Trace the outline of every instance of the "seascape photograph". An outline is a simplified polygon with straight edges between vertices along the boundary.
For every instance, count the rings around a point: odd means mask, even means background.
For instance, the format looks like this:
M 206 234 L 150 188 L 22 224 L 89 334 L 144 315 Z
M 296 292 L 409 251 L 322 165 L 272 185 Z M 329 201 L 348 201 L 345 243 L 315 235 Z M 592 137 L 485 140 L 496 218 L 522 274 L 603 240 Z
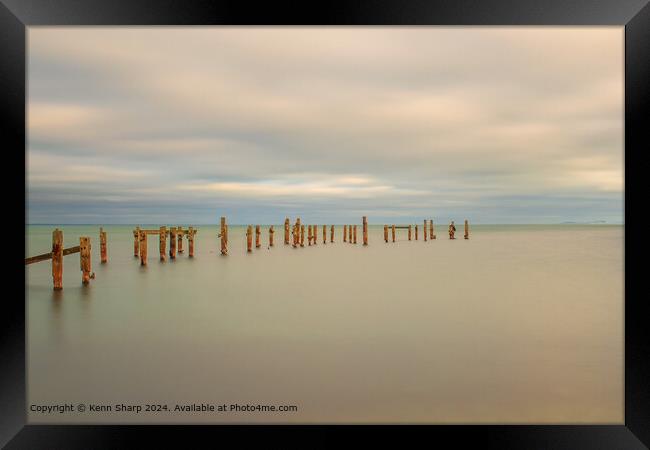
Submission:
M 170 27 L 32 26 L 27 29 L 27 148 L 25 160 L 25 270 L 27 423 L 36 424 L 624 424 L 624 27 L 618 26 Z

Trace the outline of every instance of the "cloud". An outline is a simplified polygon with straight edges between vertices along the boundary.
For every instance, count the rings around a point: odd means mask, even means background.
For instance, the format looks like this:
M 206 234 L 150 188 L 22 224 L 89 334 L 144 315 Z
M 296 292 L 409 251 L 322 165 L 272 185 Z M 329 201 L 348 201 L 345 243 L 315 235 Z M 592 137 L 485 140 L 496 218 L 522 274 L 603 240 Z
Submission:
M 183 220 L 214 220 L 216 207 L 229 211 L 234 223 L 258 213 L 283 218 L 287 209 L 306 217 L 324 215 L 345 222 L 363 210 L 377 213 L 377 218 L 402 216 L 414 221 L 418 216 L 468 214 L 476 221 L 606 220 L 622 222 L 623 160 L 623 29 L 619 27 L 394 27 L 323 28 L 319 27 L 83 28 L 33 27 L 28 30 L 28 209 L 30 220 L 55 222 L 80 215 L 78 205 L 99 197 L 111 203 L 102 221 L 168 216 L 167 207 Z M 528 202 L 525 216 L 517 202 Z

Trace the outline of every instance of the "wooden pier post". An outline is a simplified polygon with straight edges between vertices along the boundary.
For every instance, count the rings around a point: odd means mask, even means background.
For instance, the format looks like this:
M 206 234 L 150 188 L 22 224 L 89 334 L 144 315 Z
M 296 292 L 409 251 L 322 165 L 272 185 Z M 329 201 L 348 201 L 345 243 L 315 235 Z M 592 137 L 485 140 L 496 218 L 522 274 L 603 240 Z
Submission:
M 284 224 L 284 244 L 287 245 L 289 244 L 289 228 L 290 222 L 289 218 L 286 218 Z
M 384 225 L 384 239 L 387 244 L 388 241 L 388 226 L 386 225 Z
M 436 238 L 433 221 L 432 219 L 429 221 L 430 225 L 430 239 L 432 240 L 436 239 Z
M 274 229 L 272 224 L 269 229 L 269 247 L 273 247 L 274 245 Z
M 159 246 L 160 260 L 162 261 L 166 261 L 166 241 L 167 231 L 166 226 L 161 226 L 159 230 Z
M 252 227 L 250 224 L 247 228 L 246 236 L 247 242 L 247 252 L 251 252 L 252 250 Z
M 357 244 L 357 227 L 356 223 L 353 227 L 353 236 L 354 244 Z
M 296 220 L 294 234 L 293 238 L 294 242 L 294 247 L 296 247 L 301 244 L 300 243 L 301 230 L 302 226 L 301 223 L 300 218 L 297 218 Z
M 57 228 L 53 231 L 52 238 L 52 265 L 53 287 L 54 290 L 61 290 L 63 287 L 62 282 L 63 278 L 63 232 Z
M 392 228 L 392 242 L 395 242 L 395 234 L 396 234 L 395 230 L 395 226 L 393 223 Z
M 327 240 L 327 226 L 325 225 L 323 225 L 323 244 L 326 244 Z
M 138 225 L 134 231 L 133 230 L 134 240 L 134 257 L 138 257 L 139 255 L 139 245 L 140 247 L 139 238 L 139 231 L 140 229 Z
M 318 225 L 313 225 L 313 244 L 316 245 L 317 245 L 318 235 Z
M 330 234 L 330 242 L 333 243 L 334 243 L 334 238 L 335 226 L 333 225 L 331 225 Z
M 227 243 L 228 245 L 227 229 L 226 218 L 225 217 L 221 217 L 220 222 L 220 232 L 219 236 L 221 240 L 220 242 L 221 246 L 220 250 L 222 255 L 227 255 Z
M 411 241 L 412 235 L 412 227 L 410 224 L 408 227 L 408 240 Z
M 415 231 L 415 240 L 418 240 L 418 227 L 417 223 L 414 227 Z
M 255 246 L 256 248 L 260 248 L 261 244 L 260 242 L 260 238 L 261 234 L 260 225 L 256 225 L 255 232 Z
M 194 255 L 194 235 L 196 231 L 192 228 L 194 227 L 189 227 L 188 236 L 189 257 L 192 258 Z
M 343 242 L 347 242 L 347 225 L 344 225 L 343 232 Z
M 90 280 L 91 276 L 91 246 L 89 237 L 80 237 L 80 268 L 82 272 L 82 284 L 88 284 Z M 145 248 L 145 258 L 146 256 L 146 246 Z M 140 253 L 142 254 L 142 248 Z
M 107 232 L 103 231 L 103 227 L 100 227 L 100 231 L 99 235 L 100 239 L 100 262 L 102 263 L 106 263 L 107 261 L 107 248 L 106 233 Z
M 451 222 L 448 228 L 449 238 L 451 239 L 455 239 L 455 230 L 456 232 L 454 221 L 451 221 Z
M 169 255 L 172 260 L 176 258 L 176 235 L 177 231 L 176 227 L 170 227 L 169 235 L 170 237 L 170 244 Z
M 308 225 L 308 246 L 311 246 L 312 236 L 312 226 L 310 225 Z
M 182 227 L 178 227 L 177 230 L 177 236 L 178 240 L 177 249 L 178 253 L 183 253 L 183 237 L 184 235 Z
M 368 245 L 368 228 L 367 217 L 365 216 L 362 217 L 363 231 L 363 245 L 366 246 Z
M 305 227 L 304 225 L 300 225 L 300 247 L 304 247 Z
M 426 243 L 427 239 L 427 221 L 428 220 L 424 219 L 423 232 L 423 239 Z
M 468 220 L 466 219 L 464 223 L 464 239 L 469 239 L 469 229 Z
M 141 229 L 139 234 L 140 248 L 140 260 L 142 266 L 147 265 L 147 233 L 142 230 Z

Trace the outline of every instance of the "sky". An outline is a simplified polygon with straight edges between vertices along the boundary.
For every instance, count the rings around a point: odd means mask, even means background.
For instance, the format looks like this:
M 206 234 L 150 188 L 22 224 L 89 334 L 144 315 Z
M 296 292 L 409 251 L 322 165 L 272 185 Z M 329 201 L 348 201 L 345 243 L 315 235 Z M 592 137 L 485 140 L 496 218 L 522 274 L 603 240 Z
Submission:
M 28 27 L 28 73 L 26 203 L 28 223 L 67 224 L 212 224 L 225 215 L 231 224 L 282 223 L 285 217 L 301 217 L 304 223 L 357 223 L 364 214 L 371 223 L 417 223 L 428 217 L 439 223 L 468 219 L 472 223 L 502 223 L 623 222 L 623 156 L 624 82 L 623 27 L 146 27 Z

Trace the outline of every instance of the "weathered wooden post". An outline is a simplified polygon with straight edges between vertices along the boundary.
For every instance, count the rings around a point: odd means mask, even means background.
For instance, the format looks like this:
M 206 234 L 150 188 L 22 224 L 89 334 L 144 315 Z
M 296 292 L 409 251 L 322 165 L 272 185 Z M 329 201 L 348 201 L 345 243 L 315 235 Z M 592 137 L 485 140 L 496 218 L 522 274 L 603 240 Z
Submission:
M 176 237 L 177 231 L 176 227 L 170 227 L 169 235 L 170 237 L 170 244 L 169 255 L 172 260 L 176 258 Z
M 178 240 L 177 249 L 178 253 L 183 253 L 183 239 L 184 233 L 182 227 L 178 227 L 177 230 L 177 236 Z
M 436 235 L 434 233 L 434 227 L 432 218 L 429 222 L 430 232 L 430 239 L 432 240 L 436 239 Z
M 317 245 L 318 233 L 318 225 L 314 225 L 313 228 L 313 244 L 316 245 Z
M 160 260 L 165 262 L 166 258 L 166 239 L 167 231 L 166 226 L 161 226 L 159 230 L 159 246 Z
M 261 244 L 260 242 L 260 238 L 261 234 L 260 225 L 256 225 L 255 230 L 255 246 L 256 248 L 260 248 Z
M 91 276 L 91 246 L 89 237 L 80 237 L 80 268 L 82 272 L 82 284 L 88 284 L 90 280 Z M 146 247 L 145 249 L 145 255 L 146 253 Z
M 343 232 L 343 242 L 347 242 L 347 225 L 344 225 Z
M 194 255 L 194 235 L 196 231 L 192 228 L 194 227 L 189 227 L 188 236 L 189 257 L 193 257 Z
M 312 238 L 313 237 L 312 232 L 312 225 L 308 225 L 308 246 L 311 246 Z
M 220 222 L 220 232 L 219 236 L 221 240 L 220 242 L 221 246 L 221 254 L 223 255 L 227 255 L 227 245 L 228 241 L 227 232 L 226 218 L 225 217 L 221 217 Z
M 300 225 L 300 247 L 304 247 L 305 227 L 304 225 Z
M 302 227 L 301 223 L 300 218 L 297 218 L 296 221 L 295 225 L 294 238 L 294 247 L 296 247 L 300 245 L 301 227 Z
M 57 228 L 53 231 L 52 238 L 52 265 L 53 287 L 54 290 L 61 290 L 63 287 L 62 282 L 63 278 L 63 232 Z
M 362 221 L 363 227 L 362 232 L 363 230 L 363 245 L 366 246 L 368 245 L 368 228 L 367 217 L 365 216 L 363 216 Z
M 323 239 L 323 244 L 326 244 L 327 240 L 327 226 L 325 225 L 323 225 L 323 233 L 322 231 Z
M 354 244 L 357 244 L 357 227 L 356 223 L 353 227 L 353 236 Z
M 335 226 L 333 225 L 331 225 L 330 234 L 330 242 L 333 243 L 334 243 L 334 238 Z
M 141 265 L 147 265 L 147 235 L 145 231 L 144 230 L 140 230 L 139 240 L 140 242 L 140 257 Z
M 100 227 L 100 231 L 99 235 L 100 239 L 100 262 L 102 263 L 106 263 L 107 261 L 107 250 L 106 233 L 107 232 L 103 231 L 103 227 Z
M 250 224 L 247 228 L 246 236 L 247 242 L 247 252 L 251 252 L 252 250 L 252 227 Z
M 428 220 L 424 219 L 423 234 L 423 239 L 426 243 L 427 239 L 427 221 Z
M 415 228 L 415 240 L 418 240 L 418 225 L 416 224 L 414 228 Z
M 139 239 L 139 235 L 140 229 L 138 225 L 134 231 L 133 230 L 134 240 L 134 257 L 138 257 L 139 255 L 139 245 L 140 247 Z
M 455 232 L 456 230 L 454 222 L 452 220 L 448 228 L 449 238 L 451 239 L 455 239 Z
M 286 218 L 284 224 L 284 244 L 287 245 L 289 244 L 289 228 L 290 222 L 289 218 Z
M 412 227 L 410 224 L 408 227 L 408 240 L 411 241 L 412 235 Z
M 387 244 L 388 241 L 388 226 L 386 225 L 384 225 L 384 239 Z
M 464 223 L 464 239 L 469 239 L 469 229 L 468 220 L 466 219 Z
M 392 242 L 395 242 L 395 237 L 396 233 L 395 230 L 395 226 L 393 223 L 392 228 Z
M 269 229 L 269 246 L 272 247 L 274 246 L 274 229 L 272 224 Z

